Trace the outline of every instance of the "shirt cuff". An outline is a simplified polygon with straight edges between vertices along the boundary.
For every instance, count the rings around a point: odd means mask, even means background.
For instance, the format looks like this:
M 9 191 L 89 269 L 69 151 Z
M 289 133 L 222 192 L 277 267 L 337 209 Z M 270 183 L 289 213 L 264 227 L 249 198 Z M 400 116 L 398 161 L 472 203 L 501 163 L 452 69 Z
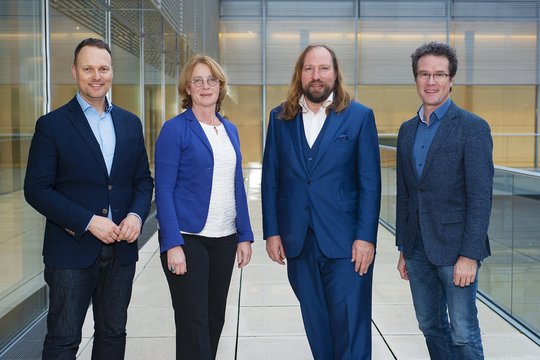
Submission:
M 143 225 L 142 222 L 142 218 L 137 214 L 133 212 L 129 212 L 131 213 L 128 213 L 128 215 L 133 215 L 137 217 L 139 219 L 141 226 Z

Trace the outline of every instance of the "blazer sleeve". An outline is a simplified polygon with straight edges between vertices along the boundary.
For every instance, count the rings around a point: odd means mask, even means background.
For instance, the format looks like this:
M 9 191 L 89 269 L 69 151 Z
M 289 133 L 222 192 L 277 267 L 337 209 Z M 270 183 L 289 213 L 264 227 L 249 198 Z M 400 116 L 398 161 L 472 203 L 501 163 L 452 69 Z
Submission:
M 232 127 L 234 135 L 234 143 L 237 148 L 237 156 L 235 174 L 235 187 L 236 217 L 236 225 L 238 238 L 238 242 L 249 241 L 253 242 L 254 236 L 251 226 L 246 193 L 244 183 L 242 168 L 242 158 L 240 150 L 240 142 L 237 128 L 233 125 Z
M 136 124 L 135 128 L 138 134 L 138 155 L 133 180 L 133 195 L 129 211 L 140 215 L 143 225 L 148 215 L 151 204 L 154 184 L 149 168 L 148 156 L 145 145 L 141 121 L 136 117 L 132 117 Z
M 27 202 L 49 220 L 63 228 L 75 232 L 70 234 L 76 239 L 80 241 L 94 213 L 71 200 L 59 192 L 55 190 L 58 154 L 52 121 L 52 118 L 44 116 L 38 119 L 30 147 L 27 168 L 24 183 L 24 194 Z
M 266 139 L 263 158 L 261 191 L 262 205 L 263 229 L 263 236 L 265 239 L 271 236 L 279 235 L 277 212 L 277 208 L 279 185 L 279 164 L 275 132 L 276 120 L 276 110 L 273 110 L 270 114 L 269 122 Z
M 487 122 L 478 118 L 479 120 L 471 122 L 467 133 L 464 156 L 465 185 L 466 189 L 467 205 L 465 229 L 459 254 L 466 257 L 474 259 L 481 260 L 490 253 L 487 248 L 487 235 L 491 211 L 494 168 L 492 157 L 492 150 L 493 146 L 490 128 Z
M 184 245 L 184 241 L 180 231 L 174 199 L 174 191 L 177 184 L 177 177 L 181 154 L 179 141 L 181 137 L 174 127 L 174 121 L 170 120 L 164 123 L 157 140 L 155 150 L 155 197 L 158 221 L 161 234 L 160 251 L 164 252 L 176 246 Z
M 395 240 L 396 246 L 401 247 L 405 244 L 404 234 L 405 226 L 408 214 L 408 209 L 409 193 L 407 189 L 407 185 L 405 180 L 404 169 L 405 166 L 404 161 L 406 155 L 402 154 L 403 150 L 402 137 L 403 137 L 404 125 L 402 124 L 398 133 L 396 155 L 396 193 L 397 191 L 396 200 L 396 235 Z
M 355 234 L 355 239 L 360 239 L 376 244 L 377 237 L 378 223 L 380 210 L 381 192 L 380 151 L 379 149 L 378 138 L 373 111 L 371 109 L 365 112 L 359 135 L 357 161 L 357 176 L 359 180 L 358 188 L 359 192 L 357 207 L 357 213 L 358 215 Z

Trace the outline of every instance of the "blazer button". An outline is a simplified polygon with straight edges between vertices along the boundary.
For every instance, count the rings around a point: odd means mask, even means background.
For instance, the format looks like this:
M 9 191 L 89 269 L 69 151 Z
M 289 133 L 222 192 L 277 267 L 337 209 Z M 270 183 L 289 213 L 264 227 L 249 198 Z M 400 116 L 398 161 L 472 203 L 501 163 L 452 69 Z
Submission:
M 108 188 L 109 191 L 112 190 L 112 184 L 111 186 L 109 183 Z
M 102 209 L 102 211 L 101 211 L 103 215 L 107 215 L 108 211 L 107 209 Z
M 311 179 L 308 179 L 307 182 L 308 185 L 312 184 L 311 183 Z

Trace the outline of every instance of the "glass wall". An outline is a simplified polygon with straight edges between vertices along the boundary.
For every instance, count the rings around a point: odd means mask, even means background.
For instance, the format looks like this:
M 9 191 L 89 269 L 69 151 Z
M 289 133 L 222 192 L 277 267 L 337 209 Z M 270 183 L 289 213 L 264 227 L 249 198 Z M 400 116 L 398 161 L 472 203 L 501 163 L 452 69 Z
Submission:
M 21 330 L 44 314 L 47 308 L 47 290 L 42 276 L 43 266 L 41 253 L 44 227 L 44 218 L 26 204 L 22 190 L 28 151 L 36 120 L 39 116 L 68 102 L 75 94 L 77 89 L 71 73 L 75 46 L 83 39 L 89 37 L 102 38 L 110 44 L 113 55 L 114 79 L 110 97 L 115 106 L 120 106 L 138 115 L 143 123 L 148 154 L 152 163 L 155 140 L 163 122 L 180 111 L 176 87 L 179 70 L 189 56 L 197 52 L 205 52 L 217 58 L 218 40 L 217 27 L 219 6 L 217 0 L 1 0 L 0 6 L 0 94 L 4 104 L 0 117 L 0 355 Z M 184 30 L 187 17 L 191 31 L 188 37 Z M 207 21 L 206 16 L 212 16 L 212 21 Z
M 34 130 L 35 121 L 43 112 L 46 102 L 43 49 L 41 34 L 44 9 L 41 1 L 2 1 L 0 5 L 0 95 L 2 101 L 2 110 L 0 114 L 0 304 L 0 349 L 4 346 L 15 333 L 28 324 L 31 318 L 37 316 L 46 308 L 44 285 L 42 277 L 41 243 L 44 222 L 41 217 L 27 206 L 22 191 L 23 180 L 30 140 Z M 23 299 L 32 299 L 30 306 L 24 311 L 19 305 Z

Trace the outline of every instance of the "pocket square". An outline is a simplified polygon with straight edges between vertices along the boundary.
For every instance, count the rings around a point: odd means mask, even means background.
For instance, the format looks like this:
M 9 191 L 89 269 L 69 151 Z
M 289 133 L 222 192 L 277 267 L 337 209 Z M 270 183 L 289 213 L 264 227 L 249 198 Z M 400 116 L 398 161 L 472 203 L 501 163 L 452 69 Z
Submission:
M 342 134 L 338 136 L 337 135 L 336 141 L 349 141 L 350 139 L 350 137 L 346 134 Z

